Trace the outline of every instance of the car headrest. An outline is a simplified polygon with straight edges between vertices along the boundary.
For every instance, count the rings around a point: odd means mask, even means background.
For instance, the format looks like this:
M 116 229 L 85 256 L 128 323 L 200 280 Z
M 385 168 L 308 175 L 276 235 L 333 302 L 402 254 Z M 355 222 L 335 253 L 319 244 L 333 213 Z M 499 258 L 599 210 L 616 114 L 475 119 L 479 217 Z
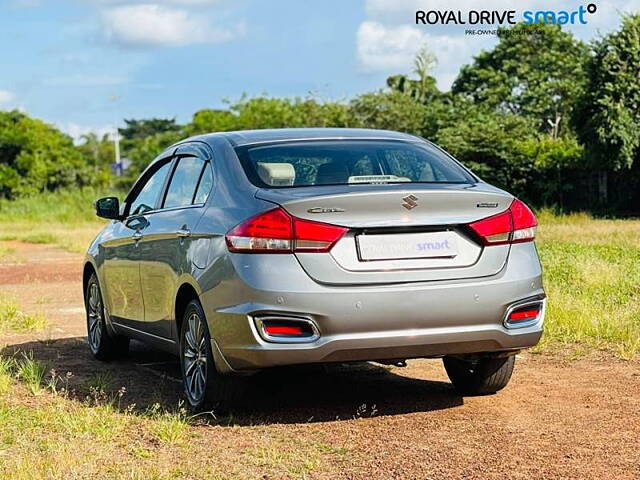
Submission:
M 318 185 L 329 184 L 338 184 L 347 183 L 350 174 L 347 165 L 341 161 L 331 161 L 333 162 L 326 163 L 319 166 L 317 171 L 315 183 Z
M 292 164 L 288 163 L 264 163 L 258 162 L 258 173 L 263 182 L 271 186 L 290 186 L 294 184 L 295 178 L 295 170 Z

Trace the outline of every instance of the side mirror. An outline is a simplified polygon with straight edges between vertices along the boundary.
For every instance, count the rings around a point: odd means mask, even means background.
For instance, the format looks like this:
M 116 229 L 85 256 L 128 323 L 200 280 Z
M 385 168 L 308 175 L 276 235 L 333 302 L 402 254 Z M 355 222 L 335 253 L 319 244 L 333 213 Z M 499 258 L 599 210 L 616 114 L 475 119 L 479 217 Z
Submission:
M 99 217 L 109 219 L 121 219 L 119 201 L 117 197 L 105 197 L 99 199 L 95 201 L 96 215 Z

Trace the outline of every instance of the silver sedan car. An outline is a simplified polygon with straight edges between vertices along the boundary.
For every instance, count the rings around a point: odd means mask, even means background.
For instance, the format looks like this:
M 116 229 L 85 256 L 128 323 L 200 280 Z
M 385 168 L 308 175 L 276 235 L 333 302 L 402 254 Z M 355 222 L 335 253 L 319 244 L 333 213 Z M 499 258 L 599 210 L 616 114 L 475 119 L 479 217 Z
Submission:
M 464 395 L 490 394 L 504 388 L 511 376 L 517 351 L 535 345 L 542 335 L 545 304 L 541 267 L 534 242 L 537 221 L 531 210 L 515 196 L 484 182 L 439 147 L 415 136 L 389 131 L 354 129 L 278 129 L 216 133 L 194 137 L 171 146 L 150 163 L 121 204 L 114 196 L 96 201 L 97 215 L 111 220 L 89 246 L 83 276 L 90 351 L 99 359 L 108 360 L 126 353 L 131 337 L 179 355 L 186 397 L 192 408 L 229 408 L 239 391 L 239 378 L 268 367 L 312 363 L 366 361 L 402 365 L 409 358 L 441 357 L 454 387 Z

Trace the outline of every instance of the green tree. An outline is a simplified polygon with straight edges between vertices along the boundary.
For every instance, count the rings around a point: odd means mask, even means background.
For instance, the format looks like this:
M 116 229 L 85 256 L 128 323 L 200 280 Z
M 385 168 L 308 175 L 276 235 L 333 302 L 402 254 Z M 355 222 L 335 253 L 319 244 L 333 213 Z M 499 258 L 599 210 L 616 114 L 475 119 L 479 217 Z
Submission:
M 302 98 L 242 97 L 239 101 L 229 104 L 229 110 L 207 109 L 196 112 L 191 123 L 186 126 L 186 131 L 189 135 L 220 131 L 226 131 L 246 129 L 274 128 L 317 127 L 342 127 L 347 125 L 348 117 L 348 106 L 338 102 L 321 102 L 312 97 Z
M 473 63 L 462 68 L 452 87 L 452 91 L 499 112 L 517 114 L 532 118 L 534 127 L 543 132 L 548 132 L 556 138 L 568 131 L 570 117 L 575 106 L 575 99 L 583 92 L 586 79 L 584 65 L 588 57 L 588 48 L 558 25 L 545 24 L 531 25 L 519 24 L 501 31 L 498 44 L 492 51 L 484 51 L 476 56 Z
M 72 186 L 83 186 L 92 182 L 91 173 L 79 151 L 75 148 L 71 139 L 52 126 L 17 111 L 0 112 L 0 196 L 11 198 L 23 194 L 30 194 Z
M 361 95 L 353 99 L 350 104 L 350 126 L 364 128 L 390 129 L 417 135 L 423 135 L 426 128 L 426 121 L 428 114 L 427 106 L 417 102 L 410 96 L 396 90 L 390 91 L 380 91 Z
M 126 127 L 117 129 L 122 138 L 121 147 L 121 155 L 129 159 L 131 163 L 125 175 L 116 182 L 118 186 L 126 186 L 141 173 L 152 160 L 165 149 L 185 136 L 182 126 L 176 123 L 175 119 L 151 118 L 153 119 L 125 119 Z
M 176 123 L 175 119 L 151 118 L 153 119 L 125 119 L 124 121 L 127 127 L 118 129 L 120 135 L 125 139 L 131 140 L 145 138 L 159 133 L 172 132 L 176 133 L 181 130 L 181 126 Z
M 492 110 L 471 104 L 465 104 L 458 101 L 455 105 L 457 110 L 448 114 L 445 118 L 447 123 L 438 130 L 436 138 L 437 143 L 447 150 L 485 180 L 538 204 L 552 204 L 563 205 L 563 193 L 568 189 L 564 171 L 579 166 L 583 151 L 574 136 L 568 134 L 557 139 L 536 131 L 530 118 L 510 113 L 498 113 Z
M 623 16 L 621 29 L 606 36 L 593 44 L 593 55 L 587 66 L 588 84 L 575 118 L 579 137 L 586 147 L 587 155 L 597 165 L 618 169 L 631 167 L 640 158 L 640 14 Z
M 95 185 L 108 186 L 111 180 L 111 166 L 115 156 L 114 152 L 115 148 L 113 142 L 106 133 L 100 138 L 95 132 L 91 132 L 82 136 L 80 145 L 76 147 L 84 157 L 87 164 L 91 169 Z
M 465 115 L 451 125 L 440 129 L 437 134 L 437 142 L 444 148 L 485 180 L 508 190 L 523 192 L 527 183 L 531 180 L 534 169 L 534 160 L 522 152 L 522 140 L 530 138 L 533 131 L 531 121 L 521 116 L 508 113 L 497 113 L 479 108 L 467 109 Z
M 431 74 L 437 63 L 436 57 L 425 46 L 420 49 L 416 56 L 413 73 L 417 76 L 417 80 L 411 79 L 405 75 L 396 75 L 392 76 L 387 79 L 387 86 L 391 89 L 405 94 L 409 96 L 418 103 L 427 104 L 432 101 L 439 98 L 441 94 L 437 87 L 435 78 Z
M 129 159 L 131 163 L 124 176 L 118 179 L 115 186 L 128 188 L 133 180 L 147 167 L 149 163 L 167 148 L 185 137 L 182 132 L 166 131 L 144 137 L 126 140 L 122 142 L 122 147 L 123 156 Z

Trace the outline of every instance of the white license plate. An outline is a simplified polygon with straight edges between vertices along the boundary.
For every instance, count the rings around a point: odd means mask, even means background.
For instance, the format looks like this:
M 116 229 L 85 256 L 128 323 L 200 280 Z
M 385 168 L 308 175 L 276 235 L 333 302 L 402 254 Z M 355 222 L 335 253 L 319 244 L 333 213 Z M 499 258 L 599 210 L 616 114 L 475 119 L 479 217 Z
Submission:
M 358 235 L 357 239 L 361 260 L 382 260 L 455 257 L 458 253 L 457 236 L 452 232 L 431 232 L 429 233 L 393 234 L 377 235 Z

